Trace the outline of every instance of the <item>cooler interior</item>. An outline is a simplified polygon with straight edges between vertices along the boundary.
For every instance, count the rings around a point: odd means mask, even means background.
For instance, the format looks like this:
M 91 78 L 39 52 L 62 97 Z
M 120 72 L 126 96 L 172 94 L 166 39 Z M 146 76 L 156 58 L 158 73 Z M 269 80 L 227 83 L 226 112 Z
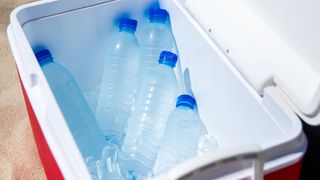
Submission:
M 51 50 L 56 62 L 61 64 L 73 74 L 78 84 L 84 93 L 93 91 L 98 87 L 102 74 L 103 63 L 105 59 L 105 49 L 111 38 L 118 29 L 116 23 L 120 16 L 127 16 L 138 20 L 137 39 L 144 35 L 139 33 L 147 21 L 146 16 L 146 10 L 152 6 L 161 6 L 170 12 L 172 29 L 179 52 L 181 69 L 177 65 L 176 72 L 182 85 L 181 92 L 185 91 L 193 93 L 196 99 L 200 116 L 209 134 L 214 136 L 220 150 L 250 144 L 258 145 L 262 150 L 266 151 L 292 141 L 301 133 L 301 123 L 284 108 L 282 103 L 274 102 L 271 97 L 266 101 L 246 82 L 214 43 L 190 15 L 184 6 L 184 0 L 161 1 L 139 0 L 134 1 L 128 0 L 116 0 L 112 1 L 103 1 L 89 6 L 76 8 L 68 11 L 39 17 L 25 22 L 22 27 L 28 41 L 33 49 L 45 47 Z M 279 149 L 265 154 L 265 171 L 272 171 L 278 168 L 274 160 L 292 153 L 300 153 L 297 148 L 291 149 L 287 144 L 287 148 Z M 36 59 L 26 59 L 27 63 L 37 65 Z M 288 158 L 279 163 L 285 164 L 293 161 Z M 44 6 L 42 10 L 51 9 L 54 5 Z M 34 12 L 31 6 L 25 13 Z M 43 73 L 36 73 L 32 76 L 43 76 Z M 54 128 L 59 128 L 60 125 L 58 121 Z M 38 11 L 41 6 L 34 8 Z

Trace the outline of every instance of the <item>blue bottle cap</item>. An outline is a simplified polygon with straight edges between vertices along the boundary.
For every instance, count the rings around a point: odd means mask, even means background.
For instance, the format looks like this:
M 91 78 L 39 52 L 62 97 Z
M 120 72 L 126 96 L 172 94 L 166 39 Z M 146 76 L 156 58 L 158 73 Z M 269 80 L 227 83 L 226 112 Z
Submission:
M 132 19 L 124 18 L 122 18 L 121 17 L 119 26 L 120 30 L 127 30 L 135 32 L 136 30 L 137 25 L 137 21 Z
M 49 50 L 47 49 L 43 49 L 41 50 L 36 53 L 35 54 L 36 57 L 40 65 L 41 66 L 47 63 L 52 62 L 53 62 L 53 58 Z
M 195 104 L 195 100 L 192 96 L 184 94 L 182 95 L 180 95 L 177 99 L 176 107 L 184 106 L 185 107 L 189 107 L 190 109 L 194 109 Z
M 151 9 L 150 9 L 149 13 L 149 17 L 151 22 L 155 22 L 153 21 L 158 22 L 165 23 L 167 17 L 169 13 L 164 9 L 157 8 L 153 8 Z
M 172 68 L 174 68 L 176 64 L 178 57 L 177 55 L 169 51 L 162 51 L 159 58 L 159 64 L 165 64 L 171 67 Z

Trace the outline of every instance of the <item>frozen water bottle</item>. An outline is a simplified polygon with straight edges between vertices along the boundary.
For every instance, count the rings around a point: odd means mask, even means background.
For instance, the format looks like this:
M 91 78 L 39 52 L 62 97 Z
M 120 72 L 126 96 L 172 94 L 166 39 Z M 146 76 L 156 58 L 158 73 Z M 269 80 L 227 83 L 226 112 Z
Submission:
M 142 27 L 142 34 L 139 40 L 141 53 L 141 58 L 140 62 L 138 75 L 139 79 L 139 84 L 141 84 L 144 79 L 148 74 L 151 69 L 157 66 L 158 62 L 157 62 L 159 55 L 162 51 L 173 51 L 175 48 L 175 41 L 171 31 L 166 24 L 166 21 L 168 17 L 168 13 L 165 9 L 153 8 L 155 9 L 150 9 L 149 14 L 149 18 L 150 22 L 144 27 Z
M 137 83 L 137 72 L 139 64 L 139 51 L 138 42 L 135 35 L 137 24 L 137 20 L 127 19 L 120 19 L 119 31 L 115 36 L 114 40 L 110 43 L 106 50 L 107 51 L 105 60 L 104 69 L 96 111 L 96 115 L 99 125 L 107 139 L 113 138 L 113 142 L 121 146 L 124 132 L 124 128 L 130 115 L 132 104 Z
M 95 118 L 88 105 L 83 95 L 74 78 L 64 67 L 59 64 L 54 62 L 50 52 L 46 49 L 43 49 L 35 54 L 52 91 L 59 106 L 63 114 L 71 132 L 83 156 L 87 159 L 96 160 L 101 157 L 101 152 L 105 144 L 104 137 L 97 123 Z
M 164 172 L 168 170 L 176 165 L 197 155 L 199 138 L 201 134 L 201 121 L 197 113 L 193 110 L 195 103 L 194 98 L 188 95 L 182 95 L 178 97 L 176 105 L 176 109 L 170 114 L 165 132 L 158 155 L 158 156 L 155 168 L 156 173 Z
M 173 69 L 177 61 L 177 55 L 171 52 L 163 51 L 159 58 L 159 64 L 151 72 L 144 82 L 138 93 L 136 100 L 133 106 L 133 110 L 128 122 L 126 134 L 122 148 L 123 153 L 119 153 L 120 159 L 128 161 L 125 164 L 129 170 L 134 170 L 136 175 L 145 175 L 153 166 L 156 159 L 160 144 L 160 141 L 163 135 L 169 114 L 174 108 L 174 104 L 178 89 L 176 77 Z

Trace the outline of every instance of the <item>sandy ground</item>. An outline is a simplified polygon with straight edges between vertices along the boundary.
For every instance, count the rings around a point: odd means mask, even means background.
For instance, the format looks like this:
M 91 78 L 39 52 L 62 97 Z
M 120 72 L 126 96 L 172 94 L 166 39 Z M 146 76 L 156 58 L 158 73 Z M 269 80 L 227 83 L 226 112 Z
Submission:
M 6 33 L 6 29 L 9 22 L 9 15 L 12 9 L 26 2 L 30 2 L 32 0 L 0 0 L 0 180 L 11 179 L 46 179 L 43 168 L 38 155 L 36 147 L 24 102 L 22 93 L 18 79 L 14 61 L 8 42 Z

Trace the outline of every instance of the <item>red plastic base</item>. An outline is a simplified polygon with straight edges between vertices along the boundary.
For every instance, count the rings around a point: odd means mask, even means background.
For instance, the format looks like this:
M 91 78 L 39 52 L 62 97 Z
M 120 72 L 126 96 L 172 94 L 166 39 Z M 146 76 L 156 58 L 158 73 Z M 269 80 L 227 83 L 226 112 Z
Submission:
M 270 173 L 266 175 L 265 176 L 265 180 L 298 180 L 300 179 L 300 175 L 302 164 L 302 159 L 296 163 L 292 165 L 274 172 Z
M 43 134 L 33 110 L 28 97 L 25 91 L 23 84 L 21 82 L 21 85 L 29 116 L 30 121 L 37 146 L 40 157 L 41 160 L 44 167 L 47 178 L 50 179 L 58 180 L 63 179 L 62 173 L 61 172 L 50 150 Z M 293 180 L 298 180 L 300 176 L 300 172 L 302 164 L 302 160 L 300 160 L 300 161 L 292 165 L 274 172 L 265 175 L 265 180 L 280 180 L 284 179 Z

